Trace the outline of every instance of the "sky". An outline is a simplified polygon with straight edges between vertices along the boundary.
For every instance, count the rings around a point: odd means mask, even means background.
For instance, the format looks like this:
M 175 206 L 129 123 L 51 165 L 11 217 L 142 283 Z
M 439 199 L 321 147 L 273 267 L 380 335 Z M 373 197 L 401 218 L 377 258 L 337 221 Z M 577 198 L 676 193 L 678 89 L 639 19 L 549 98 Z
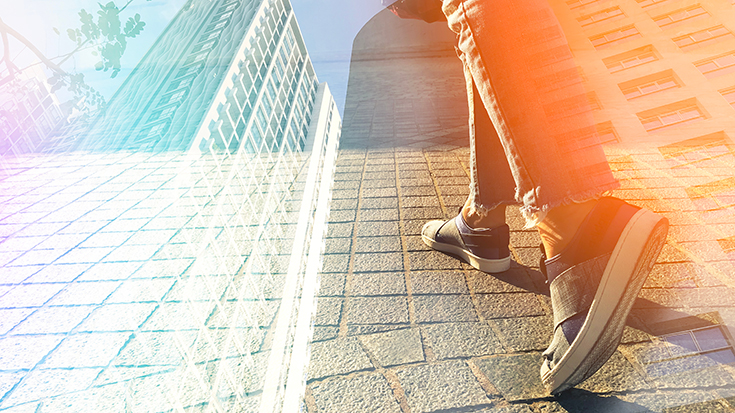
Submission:
M 383 8 L 379 0 L 292 0 L 292 4 L 319 80 L 328 83 L 342 114 L 348 78 L 351 47 L 355 36 L 367 21 Z M 26 37 L 49 57 L 61 55 L 73 49 L 73 44 L 66 35 L 66 29 L 79 26 L 77 13 L 82 8 L 93 14 L 99 8 L 95 0 L 22 0 L 18 2 L 7 0 L 0 0 L 0 17 L 8 25 Z M 93 67 L 97 59 L 89 53 L 76 54 L 67 67 L 72 67 L 85 74 L 85 81 L 109 99 L 182 6 L 187 0 L 134 0 L 123 13 L 121 21 L 139 13 L 146 26 L 141 35 L 130 41 L 122 61 L 123 69 L 116 79 L 110 79 L 109 73 L 95 71 Z M 22 67 L 35 61 L 31 52 L 18 42 L 11 42 L 10 51 L 17 65 Z M 116 5 L 123 6 L 123 0 L 117 0 Z M 54 28 L 58 29 L 60 34 L 55 33 Z

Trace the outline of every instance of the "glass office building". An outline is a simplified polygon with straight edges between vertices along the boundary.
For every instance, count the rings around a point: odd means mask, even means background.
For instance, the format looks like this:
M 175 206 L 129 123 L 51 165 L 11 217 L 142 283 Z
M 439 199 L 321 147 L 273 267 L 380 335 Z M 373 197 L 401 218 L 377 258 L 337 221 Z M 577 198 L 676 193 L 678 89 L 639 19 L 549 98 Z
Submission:
M 30 363 L 1 363 L 0 409 L 34 409 L 38 411 L 297 411 L 302 401 L 316 293 L 342 121 L 326 83 L 319 84 L 288 0 L 191 0 L 185 4 L 97 118 L 61 152 L 23 155 L 7 159 L 0 175 L 1 229 L 0 258 L 0 312 L 25 315 L 0 329 L 0 347 L 6 360 L 26 360 Z M 25 302 L 29 291 L 59 289 L 62 297 Z

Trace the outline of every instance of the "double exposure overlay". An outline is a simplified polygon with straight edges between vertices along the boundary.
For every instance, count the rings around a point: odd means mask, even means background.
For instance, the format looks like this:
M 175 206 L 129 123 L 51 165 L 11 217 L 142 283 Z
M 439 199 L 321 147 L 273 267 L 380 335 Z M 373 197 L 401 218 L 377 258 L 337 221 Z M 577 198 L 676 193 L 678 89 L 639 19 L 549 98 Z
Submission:
M 341 120 L 327 85 L 318 81 L 288 1 L 187 1 L 105 107 L 87 119 L 71 121 L 43 78 L 44 72 L 19 73 L 3 92 L 2 234 L 0 408 L 39 408 L 44 411 L 162 411 L 196 407 L 216 411 L 291 411 L 301 404 L 317 281 Z
M 468 198 L 472 173 L 467 89 L 456 36 L 443 21 L 428 23 L 399 12 L 393 0 L 361 0 L 372 5 L 330 0 L 130 0 L 110 2 L 25 0 L 0 11 L 0 413 L 41 412 L 509 412 L 734 411 L 735 403 L 735 0 L 548 0 L 563 34 L 550 14 L 517 29 L 528 52 L 553 41 L 565 50 L 534 55 L 508 77 L 524 92 L 501 96 L 516 105 L 517 117 L 544 112 L 556 130 L 577 129 L 575 118 L 592 122 L 584 141 L 566 136 L 570 147 L 588 149 L 599 136 L 607 163 L 621 186 L 608 194 L 666 217 L 671 225 L 666 242 L 628 316 L 620 345 L 597 373 L 561 394 L 550 394 L 538 374 L 555 328 L 550 289 L 542 270 L 539 232 L 527 227 L 519 205 L 508 206 L 511 268 L 495 274 L 481 272 L 454 256 L 430 249 L 421 234 L 425 222 L 454 218 Z M 508 41 L 508 52 L 485 64 L 512 65 L 521 48 Z M 553 103 L 526 111 L 520 97 L 536 94 Z

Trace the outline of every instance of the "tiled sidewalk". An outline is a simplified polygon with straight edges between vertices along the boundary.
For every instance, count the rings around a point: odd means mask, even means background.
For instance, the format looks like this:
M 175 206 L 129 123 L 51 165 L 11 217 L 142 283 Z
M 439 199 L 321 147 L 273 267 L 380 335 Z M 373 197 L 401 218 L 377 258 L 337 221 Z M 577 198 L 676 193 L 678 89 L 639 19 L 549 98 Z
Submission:
M 466 108 L 461 67 L 453 52 L 451 35 L 425 42 L 426 35 L 404 35 L 428 30 L 423 23 L 377 17 L 363 29 L 355 42 L 319 302 L 306 398 L 308 412 L 564 412 L 735 411 L 735 370 L 732 334 L 735 323 L 735 269 L 733 265 L 735 222 L 733 174 L 735 163 L 731 142 L 715 140 L 678 142 L 672 145 L 606 146 L 611 167 L 623 186 L 612 194 L 665 215 L 672 225 L 668 241 L 633 310 L 620 347 L 605 366 L 590 379 L 557 398 L 545 393 L 539 378 L 541 355 L 551 340 L 552 314 L 543 275 L 538 271 L 539 239 L 534 230 L 524 230 L 518 209 L 509 209 L 513 263 L 509 271 L 495 276 L 481 273 L 449 256 L 429 250 L 419 238 L 421 226 L 430 219 L 451 219 L 467 197 L 469 178 Z M 421 49 L 431 42 L 432 50 Z
M 683 406 L 684 411 L 725 411 L 735 408 L 735 368 L 716 356 L 704 356 L 662 340 L 662 336 L 707 327 L 711 343 L 728 334 L 720 325 L 732 326 L 735 297 L 732 278 L 712 269 L 731 265 L 727 257 L 705 247 L 711 256 L 697 255 L 696 246 L 706 242 L 708 229 L 703 223 L 692 224 L 700 212 L 676 207 L 689 199 L 675 197 L 675 180 L 658 189 L 639 188 L 636 173 L 645 173 L 644 166 L 630 164 L 637 156 L 610 157 L 624 188 L 614 193 L 634 203 L 652 208 L 668 217 L 673 224 L 670 239 L 636 304 L 620 349 L 595 376 L 561 397 L 552 399 L 544 390 L 538 378 L 542 354 L 551 339 L 551 310 L 543 275 L 537 271 L 539 238 L 534 231 L 522 230 L 520 214 L 514 208 L 509 215 L 514 263 L 508 272 L 491 277 L 443 254 L 428 250 L 419 237 L 421 225 L 428 219 L 453 217 L 467 195 L 467 149 L 382 149 L 374 150 L 342 150 L 338 165 L 332 215 L 312 355 L 307 402 L 310 412 L 378 411 L 415 412 L 456 411 L 656 411 Z
M 262 159 L 204 156 L 193 159 L 185 154 L 95 154 L 76 153 L 51 156 L 38 155 L 19 158 L 0 180 L 0 412 L 115 412 L 202 411 L 251 411 L 257 408 L 269 354 L 266 336 L 278 309 L 287 263 L 277 252 L 288 250 L 298 209 L 291 195 L 302 180 L 299 169 L 266 157 Z M 262 176 L 274 177 L 272 185 L 263 182 Z

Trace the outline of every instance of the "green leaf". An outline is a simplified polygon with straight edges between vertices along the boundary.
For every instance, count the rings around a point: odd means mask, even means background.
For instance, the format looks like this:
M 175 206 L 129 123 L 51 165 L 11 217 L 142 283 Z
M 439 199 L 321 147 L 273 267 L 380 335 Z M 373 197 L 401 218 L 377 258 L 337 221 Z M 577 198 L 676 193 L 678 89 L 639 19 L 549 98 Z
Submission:
M 53 31 L 58 35 L 60 35 L 60 32 L 58 28 L 54 27 L 52 27 Z
M 67 31 L 68 37 L 69 37 L 71 41 L 76 42 L 77 40 L 77 38 L 76 31 L 72 29 L 68 29 Z
M 98 61 L 95 65 L 95 70 L 100 71 L 103 69 L 103 63 L 102 61 Z

